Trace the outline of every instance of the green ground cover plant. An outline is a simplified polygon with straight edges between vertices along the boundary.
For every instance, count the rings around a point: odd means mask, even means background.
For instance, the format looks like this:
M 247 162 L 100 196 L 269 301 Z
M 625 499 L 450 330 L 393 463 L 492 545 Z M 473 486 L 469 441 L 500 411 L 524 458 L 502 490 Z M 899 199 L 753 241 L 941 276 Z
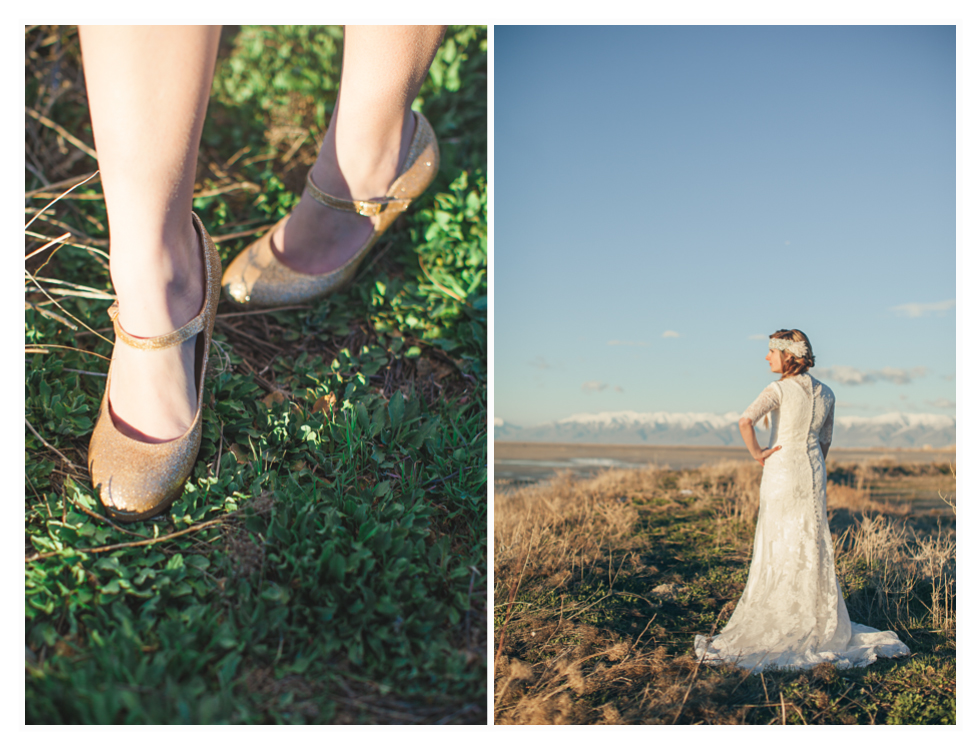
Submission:
M 827 663 L 807 672 L 772 670 L 756 675 L 732 666 L 701 666 L 693 651 L 694 636 L 718 632 L 728 620 L 746 584 L 758 504 L 759 465 L 727 462 L 701 469 L 609 471 L 588 480 L 565 475 L 546 485 L 495 489 L 495 722 L 501 724 L 955 724 L 955 605 L 954 476 L 950 466 L 869 467 L 829 464 L 828 503 L 839 577 L 852 620 L 882 629 L 894 629 L 913 653 L 905 659 L 881 659 L 866 668 L 839 670 Z M 924 475 L 941 484 L 947 501 L 936 509 L 893 506 L 862 489 L 867 477 L 899 475 L 911 478 Z
M 450 27 L 415 105 L 430 119 L 441 144 L 441 169 L 433 185 L 380 241 L 347 291 L 310 305 L 256 313 L 219 308 L 206 395 L 202 449 L 183 496 L 161 517 L 121 527 L 106 520 L 85 469 L 87 445 L 103 392 L 111 347 L 107 220 L 97 176 L 53 203 L 65 190 L 96 171 L 76 30 L 71 27 L 28 27 L 25 32 L 26 107 L 25 414 L 25 568 L 26 722 L 31 723 L 476 723 L 486 722 L 486 113 L 486 28 Z M 226 263 L 296 204 L 336 100 L 343 38 L 338 27 L 225 27 L 200 155 L 194 205 Z

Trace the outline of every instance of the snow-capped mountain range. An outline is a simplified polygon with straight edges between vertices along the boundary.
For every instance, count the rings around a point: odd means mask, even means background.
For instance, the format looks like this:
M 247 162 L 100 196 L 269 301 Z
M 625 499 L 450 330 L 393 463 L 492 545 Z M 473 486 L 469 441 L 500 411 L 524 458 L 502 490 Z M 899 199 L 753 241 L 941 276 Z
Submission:
M 732 412 L 723 414 L 620 411 L 573 415 L 564 419 L 532 427 L 520 427 L 495 418 L 495 440 L 611 444 L 690 445 L 713 446 L 741 444 L 737 422 L 739 414 Z M 954 446 L 956 438 L 956 419 L 945 415 L 892 413 L 873 417 L 840 416 L 834 424 L 833 446 L 851 448 L 885 447 L 890 448 L 941 448 Z M 759 439 L 764 436 L 759 424 Z

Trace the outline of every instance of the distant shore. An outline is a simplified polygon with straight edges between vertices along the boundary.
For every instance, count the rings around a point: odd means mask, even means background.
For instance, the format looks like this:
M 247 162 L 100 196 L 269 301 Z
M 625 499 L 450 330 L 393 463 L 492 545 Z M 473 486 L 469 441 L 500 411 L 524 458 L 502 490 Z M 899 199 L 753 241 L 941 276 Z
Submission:
M 650 464 L 678 469 L 692 468 L 724 460 L 752 460 L 744 446 L 695 446 L 623 445 L 494 441 L 494 460 L 495 480 L 537 481 L 560 470 L 570 470 L 586 477 L 605 468 L 636 468 Z M 829 460 L 843 462 L 880 461 L 895 461 L 901 463 L 955 462 L 955 449 L 837 448 L 830 449 Z

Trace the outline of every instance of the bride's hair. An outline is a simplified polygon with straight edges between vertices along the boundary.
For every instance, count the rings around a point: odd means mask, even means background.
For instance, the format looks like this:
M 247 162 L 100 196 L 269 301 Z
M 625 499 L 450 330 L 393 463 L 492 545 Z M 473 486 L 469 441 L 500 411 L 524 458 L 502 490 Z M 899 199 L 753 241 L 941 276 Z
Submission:
M 797 357 L 789 352 L 783 351 L 784 358 L 783 363 L 782 379 L 804 373 L 815 365 L 815 359 L 811 345 L 807 336 L 801 331 L 797 329 L 780 329 L 769 337 L 773 339 L 784 339 L 790 341 L 801 342 L 805 344 L 807 353 L 801 357 Z

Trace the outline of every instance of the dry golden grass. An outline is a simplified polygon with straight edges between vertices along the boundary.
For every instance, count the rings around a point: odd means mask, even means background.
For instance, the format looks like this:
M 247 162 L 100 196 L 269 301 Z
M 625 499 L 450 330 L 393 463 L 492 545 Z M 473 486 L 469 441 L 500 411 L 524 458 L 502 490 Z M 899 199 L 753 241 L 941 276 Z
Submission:
M 938 525 L 936 533 L 920 532 L 903 519 L 883 515 L 863 516 L 847 539 L 840 539 L 837 545 L 837 570 L 847 592 L 847 603 L 853 617 L 872 621 L 880 618 L 896 627 L 909 628 L 918 620 L 916 614 L 912 615 L 912 603 L 920 600 L 926 610 L 925 625 L 942 634 L 954 645 L 956 625 L 955 605 L 956 545 L 953 526 Z
M 653 470 L 639 473 L 610 470 L 585 483 L 576 482 L 570 474 L 559 475 L 552 484 L 543 487 L 531 486 L 495 498 L 495 580 L 509 580 L 515 570 L 526 564 L 529 576 L 554 576 L 553 584 L 557 586 L 560 576 L 591 564 L 608 547 L 618 547 L 631 531 L 638 514 L 628 499 L 651 491 L 655 484 Z

